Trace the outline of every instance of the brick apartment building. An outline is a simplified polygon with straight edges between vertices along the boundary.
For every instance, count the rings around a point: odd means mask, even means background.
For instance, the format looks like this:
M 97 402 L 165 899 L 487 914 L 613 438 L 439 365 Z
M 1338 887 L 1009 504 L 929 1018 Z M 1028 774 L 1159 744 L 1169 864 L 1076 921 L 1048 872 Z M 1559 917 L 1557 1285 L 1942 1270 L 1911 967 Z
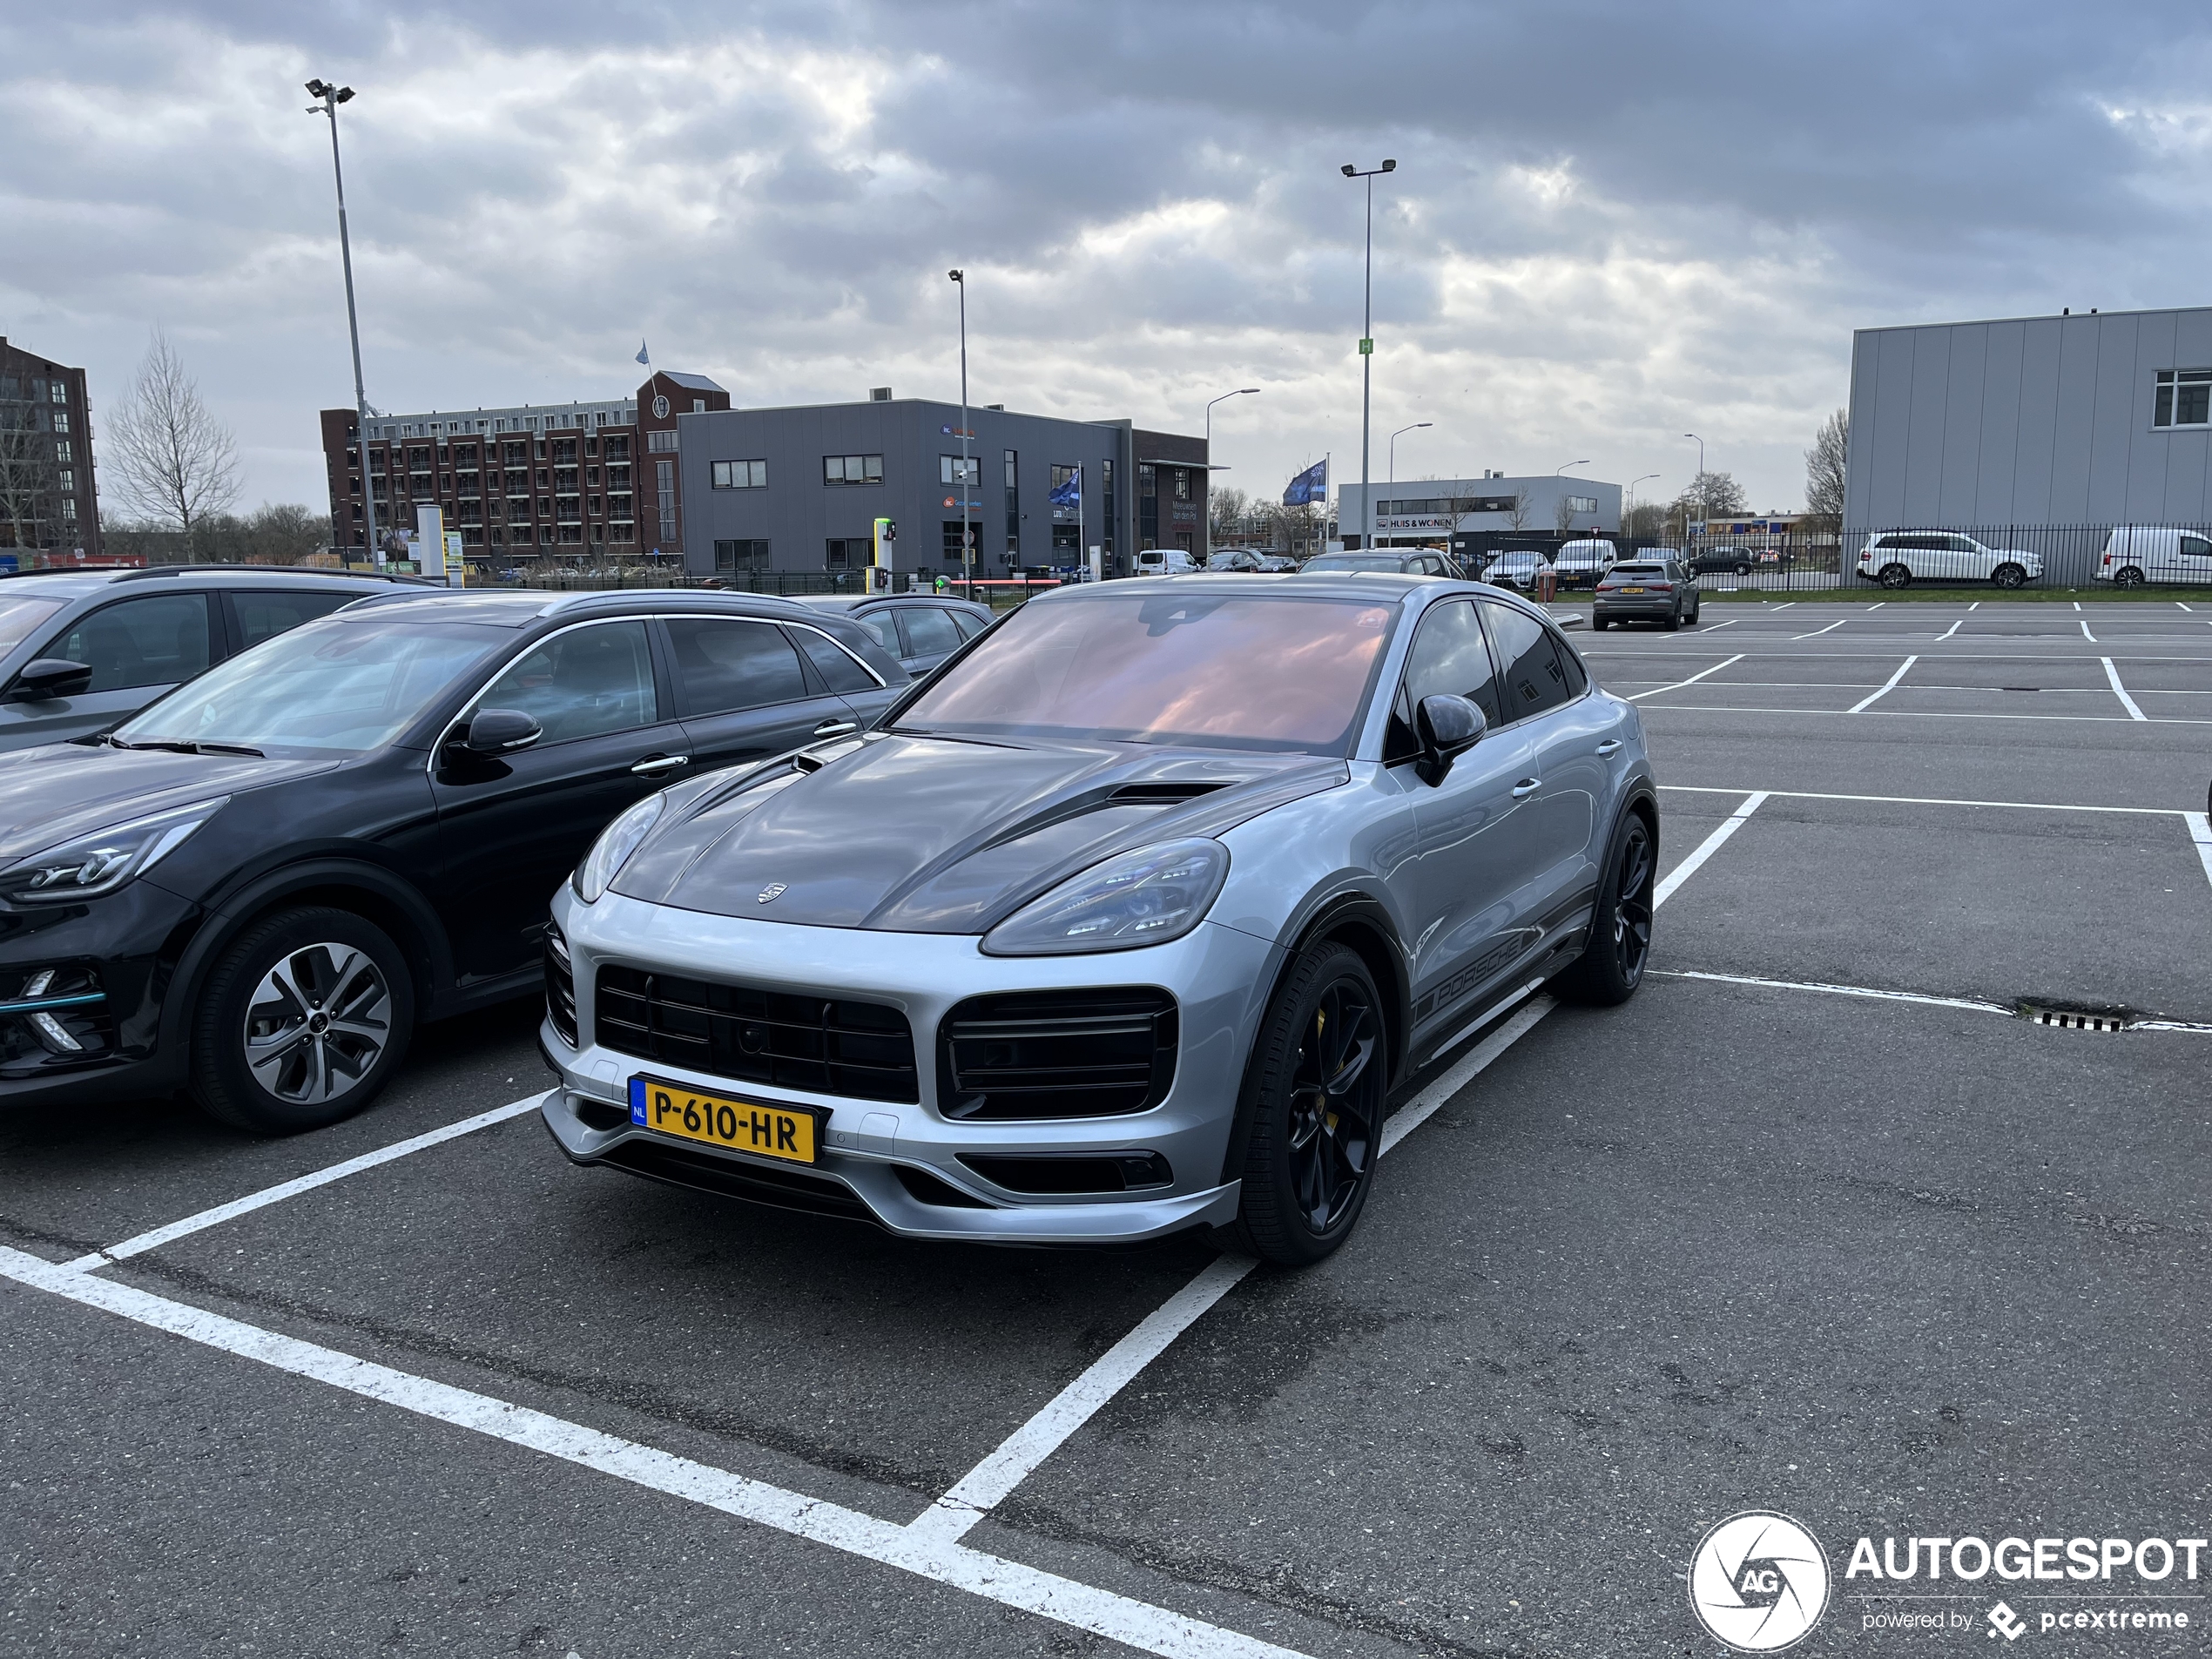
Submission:
M 98 556 L 100 541 L 86 383 L 83 369 L 60 365 L 16 347 L 0 335 L 0 554 L 24 549 L 80 557 Z
M 704 376 L 658 370 L 631 397 L 590 402 L 371 416 L 364 453 L 353 409 L 324 409 L 320 415 L 334 533 L 343 551 L 367 554 L 367 501 L 374 499 L 380 537 L 414 529 L 417 505 L 436 505 L 473 555 L 486 559 L 627 556 L 682 550 L 682 509 L 675 459 L 678 415 L 729 408 L 729 394 Z

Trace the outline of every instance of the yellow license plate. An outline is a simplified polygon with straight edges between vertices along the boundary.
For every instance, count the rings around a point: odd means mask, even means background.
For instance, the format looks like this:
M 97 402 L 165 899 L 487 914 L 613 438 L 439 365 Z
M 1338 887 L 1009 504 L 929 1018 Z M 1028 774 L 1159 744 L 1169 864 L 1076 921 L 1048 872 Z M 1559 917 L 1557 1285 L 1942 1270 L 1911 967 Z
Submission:
M 631 1123 L 676 1137 L 784 1161 L 812 1164 L 819 1161 L 821 1121 L 829 1115 L 816 1109 L 759 1103 L 698 1092 L 682 1085 L 637 1076 L 629 1082 Z
M 1646 588 L 1640 586 L 1623 586 L 1616 590 L 1622 594 L 1642 594 L 1647 591 Z

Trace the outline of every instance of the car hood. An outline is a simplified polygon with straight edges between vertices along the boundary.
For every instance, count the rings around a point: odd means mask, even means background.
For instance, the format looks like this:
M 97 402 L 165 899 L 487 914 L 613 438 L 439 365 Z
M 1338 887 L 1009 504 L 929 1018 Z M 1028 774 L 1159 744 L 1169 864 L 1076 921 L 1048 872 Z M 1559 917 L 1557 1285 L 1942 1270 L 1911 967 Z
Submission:
M 0 866 L 104 826 L 220 796 L 229 795 L 330 769 L 338 762 L 327 756 L 300 759 L 182 754 L 163 751 L 124 751 L 103 745 L 56 744 L 0 753 Z
M 769 764 L 718 789 L 688 786 L 671 798 L 681 803 L 628 860 L 612 887 L 626 896 L 691 910 L 787 923 L 935 934 L 979 934 L 1057 881 L 1123 849 L 1170 839 L 1216 835 L 1260 813 L 1349 780 L 1345 762 L 1302 755 L 1256 755 L 1106 742 L 1061 743 L 884 734 Z

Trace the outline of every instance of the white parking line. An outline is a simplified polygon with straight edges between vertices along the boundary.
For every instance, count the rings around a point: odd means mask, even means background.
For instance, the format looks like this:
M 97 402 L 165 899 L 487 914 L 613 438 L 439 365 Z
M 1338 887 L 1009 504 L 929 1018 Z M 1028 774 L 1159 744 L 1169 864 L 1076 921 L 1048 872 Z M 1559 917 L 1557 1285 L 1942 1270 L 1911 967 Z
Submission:
M 2082 606 L 2080 601 L 2075 601 L 2072 603 L 2072 607 L 2074 611 L 2078 613 L 2082 610 Z
M 1642 698 L 1679 689 L 1696 683 L 1742 660 L 1745 653 L 1738 653 L 1684 680 L 1658 686 L 1648 691 L 1629 695 L 1625 700 L 1636 700 Z
M 2101 658 L 2111 688 L 2134 720 L 2144 721 L 2148 718 L 2125 688 L 2116 670 L 2113 658 L 2107 656 Z
M 1939 798 L 1924 798 L 1774 789 L 1760 792 L 1756 799 L 1777 798 L 1900 804 L 2180 817 L 2202 822 L 2205 815 L 2181 809 L 2007 801 Z M 1659 785 L 1662 792 L 1746 794 L 1743 789 L 1716 786 L 1673 786 Z
M 1721 629 L 1737 624 L 1742 618 L 1731 618 L 1726 621 L 1707 625 L 1703 625 L 1690 631 L 1698 632 L 1716 631 Z
M 1784 988 L 1991 1013 L 2015 1018 L 2014 1008 L 1980 1000 L 1947 997 L 1823 982 L 1809 982 L 1689 970 L 1652 970 L 1658 976 L 1764 988 Z
M 2096 637 L 2092 633 L 2087 622 L 2083 620 L 2078 624 L 2084 637 L 2093 643 L 2096 643 Z
M 1800 640 L 1817 637 L 1839 628 L 1844 625 L 1844 619 L 1840 619 L 1821 629 L 1791 637 Z
M 1867 607 L 1868 611 L 1882 608 L 1887 602 L 1875 602 Z
M 1864 711 L 1878 701 L 1901 681 L 1919 658 L 1915 655 L 1907 657 L 1897 671 L 1877 690 L 1848 710 L 1849 713 L 1857 714 Z
M 1979 602 L 1971 602 L 1967 609 L 1970 612 L 1979 608 Z
M 253 1325 L 0 1246 L 0 1277 L 197 1344 L 804 1539 L 1148 1652 L 1179 1659 L 1300 1659 L 1294 1651 L 1125 1596 L 946 1541 L 920 1536 L 901 1526 L 486 1395 L 453 1386 Z
M 1918 710 L 1884 710 L 1877 711 L 1882 718 L 1985 720 L 2027 720 L 2030 721 L 2127 724 L 2121 716 L 2103 716 Z M 1650 705 L 1653 710 L 1706 713 L 1800 716 L 1817 718 L 1841 718 L 1849 711 L 1723 705 Z M 2182 717 L 2147 717 L 2154 724 L 2212 725 L 2212 719 Z
M 1653 902 L 1655 909 L 1664 903 L 1696 870 L 1716 853 L 1769 798 L 1771 792 L 1750 792 L 1742 804 L 1656 887 Z
M 2212 818 L 2202 813 L 2189 813 L 2183 815 L 2209 881 L 2212 880 Z
M 2193 607 L 2186 603 L 2176 601 L 2176 605 L 2186 612 L 2193 612 Z
M 542 1092 L 212 1208 L 138 1235 L 66 1264 L 73 1271 L 87 1271 L 125 1259 L 273 1204 L 517 1116 L 538 1107 L 546 1091 Z
M 1949 629 L 1942 635 L 1937 637 L 1939 640 L 1946 639 L 1957 633 L 1962 624 L 1963 619 L 1953 621 Z

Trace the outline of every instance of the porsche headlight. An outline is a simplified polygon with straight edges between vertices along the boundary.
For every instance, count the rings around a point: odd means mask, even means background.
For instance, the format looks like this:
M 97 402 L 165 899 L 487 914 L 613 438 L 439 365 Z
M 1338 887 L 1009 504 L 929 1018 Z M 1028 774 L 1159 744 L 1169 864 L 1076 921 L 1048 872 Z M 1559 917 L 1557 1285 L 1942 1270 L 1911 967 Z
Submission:
M 217 813 L 230 798 L 226 796 L 129 820 L 79 836 L 22 859 L 0 872 L 0 899 L 12 904 L 61 903 L 109 894 L 152 867 Z
M 632 806 L 610 823 L 571 877 L 571 886 L 577 897 L 586 904 L 595 903 L 663 813 L 664 797 L 657 793 Z
M 1176 939 L 1190 931 L 1203 918 L 1224 882 L 1230 864 L 1227 848 L 1213 840 L 1190 839 L 1143 847 L 1115 856 L 1063 882 L 994 927 L 982 941 L 983 952 L 1000 956 L 1111 951 L 1140 948 Z

